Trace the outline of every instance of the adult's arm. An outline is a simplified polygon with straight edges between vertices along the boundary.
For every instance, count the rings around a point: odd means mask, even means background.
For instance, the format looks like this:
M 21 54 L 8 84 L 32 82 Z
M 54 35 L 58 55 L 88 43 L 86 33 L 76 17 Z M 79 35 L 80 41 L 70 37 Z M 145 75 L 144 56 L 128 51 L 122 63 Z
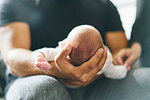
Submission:
M 105 36 L 106 43 L 112 53 L 113 57 L 115 57 L 115 56 L 118 52 L 119 50 L 123 48 L 127 48 L 128 46 L 128 40 L 127 40 L 124 32 L 122 31 L 115 31 L 113 32 L 107 32 Z
M 18 22 L 14 22 L 16 23 L 11 23 L 4 26 L 0 27 L 0 49 L 5 62 L 7 64 L 8 68 L 13 75 L 18 76 L 24 76 L 38 74 L 44 74 L 42 73 L 44 72 L 40 71 L 34 67 L 31 61 L 30 56 L 32 52 L 30 50 L 29 51 L 31 42 L 30 38 L 30 34 L 29 27 L 26 23 Z
M 141 53 L 141 46 L 140 44 L 136 42 L 131 45 L 131 47 L 128 47 L 128 40 L 127 40 L 125 35 L 124 32 L 119 31 L 117 32 L 108 32 L 106 35 L 106 42 L 112 53 L 114 58 L 114 64 L 119 65 L 123 65 L 128 66 L 126 67 L 130 69 L 131 65 L 140 57 Z
M 126 48 L 128 46 L 128 42 L 126 38 L 124 30 L 122 26 L 122 24 L 119 13 L 118 13 L 117 9 L 113 4 L 113 3 L 108 0 L 107 3 L 107 12 L 108 10 L 107 17 L 106 31 L 105 34 L 105 42 L 107 46 L 108 46 L 111 51 L 114 57 L 118 51 L 122 48 Z
M 31 40 L 30 37 L 30 29 L 28 24 L 21 22 L 14 22 L 1 27 L 0 28 L 0 49 L 5 62 L 7 64 L 8 68 L 13 75 L 18 76 L 27 76 L 31 75 L 44 74 L 60 78 L 64 78 L 77 80 L 82 81 L 84 82 L 93 77 L 96 76 L 96 72 L 100 71 L 103 66 L 104 62 L 105 64 L 106 56 L 108 55 L 103 56 L 103 49 L 99 49 L 93 57 L 87 62 L 77 68 L 76 67 L 76 72 L 73 68 L 75 67 L 72 65 L 68 62 L 66 63 L 64 60 L 60 59 L 64 57 L 64 55 L 69 51 L 67 50 L 71 51 L 71 46 L 68 50 L 67 48 L 69 47 L 64 48 L 60 54 L 58 56 L 56 61 L 58 65 L 57 66 L 55 62 L 50 62 L 53 68 L 50 70 L 46 71 L 42 71 L 35 67 L 34 66 L 32 63 L 31 56 L 32 51 L 30 51 Z M 91 70 L 95 70 L 94 73 L 90 73 Z M 102 61 L 101 62 L 101 63 L 98 62 Z M 65 67 L 62 66 L 66 65 L 65 66 Z M 63 69 L 63 70 L 61 69 L 62 67 Z M 59 64 L 59 68 L 58 66 Z

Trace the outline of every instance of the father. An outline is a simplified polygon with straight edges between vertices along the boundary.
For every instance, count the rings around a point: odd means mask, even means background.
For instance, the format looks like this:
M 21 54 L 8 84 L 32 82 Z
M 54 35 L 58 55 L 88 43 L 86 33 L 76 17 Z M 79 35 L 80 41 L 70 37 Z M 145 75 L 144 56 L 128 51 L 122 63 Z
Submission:
M 0 41 L 0 49 L 5 62 L 7 65 L 7 86 L 5 90 L 5 98 L 9 100 L 71 100 L 69 99 L 78 100 L 112 100 L 117 99 L 122 100 L 142 98 L 141 97 L 142 86 L 141 88 L 133 78 L 132 72 L 126 79 L 122 81 L 111 80 L 95 75 L 100 71 L 104 64 L 107 56 L 106 49 L 99 49 L 91 59 L 80 66 L 76 68 L 67 61 L 66 58 L 69 53 L 71 49 L 70 45 L 66 46 L 57 56 L 56 62 L 50 62 L 53 68 L 48 71 L 40 71 L 35 66 L 34 68 L 30 58 L 33 49 L 34 50 L 46 46 L 56 47 L 59 41 L 64 39 L 72 28 L 81 24 L 88 24 L 92 25 L 98 29 L 103 34 L 101 34 L 105 42 L 108 46 L 114 55 L 122 48 L 127 47 L 127 41 L 125 37 L 124 31 L 121 25 L 119 15 L 116 9 L 109 0 L 55 0 L 3 0 L 0 6 Z M 54 78 L 59 78 L 63 79 L 66 84 L 81 86 L 84 88 L 74 89 L 66 88 L 59 82 Z

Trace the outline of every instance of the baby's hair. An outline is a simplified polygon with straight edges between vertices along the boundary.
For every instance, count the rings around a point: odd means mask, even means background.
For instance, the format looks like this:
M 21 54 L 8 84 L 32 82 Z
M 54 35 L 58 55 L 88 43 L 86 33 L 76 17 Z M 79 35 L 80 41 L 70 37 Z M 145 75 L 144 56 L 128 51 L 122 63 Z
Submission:
M 75 65 L 79 65 L 88 60 L 94 55 L 99 48 L 104 48 L 103 41 L 100 34 L 98 30 L 92 26 L 88 25 L 80 25 L 82 26 L 78 26 L 73 29 L 68 36 L 68 41 L 72 46 L 72 51 L 70 55 L 69 54 L 71 61 L 71 63 Z

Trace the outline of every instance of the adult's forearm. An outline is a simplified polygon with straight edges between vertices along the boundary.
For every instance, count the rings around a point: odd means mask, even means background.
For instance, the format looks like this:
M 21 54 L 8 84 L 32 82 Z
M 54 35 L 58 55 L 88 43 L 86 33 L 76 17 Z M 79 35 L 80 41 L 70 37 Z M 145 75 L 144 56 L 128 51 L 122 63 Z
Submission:
M 68 79 L 70 79 L 70 76 L 65 74 L 66 73 L 62 73 L 61 70 L 60 72 L 56 65 L 54 61 L 48 63 L 50 63 L 52 67 L 52 69 L 48 70 L 41 70 L 35 67 L 33 63 L 32 64 L 31 55 L 32 51 L 24 49 L 17 48 L 19 49 L 13 49 L 9 51 L 6 52 L 8 53 L 2 51 L 3 57 L 7 65 L 7 66 L 11 73 L 12 74 L 15 76 L 24 76 L 39 75 L 47 75 L 59 78 Z
M 22 49 L 13 49 L 11 50 L 10 50 L 3 56 L 7 66 L 8 66 L 8 68 L 13 75 L 18 76 L 25 76 L 37 74 L 43 74 L 35 68 L 34 67 L 31 61 L 30 56 L 32 52 L 28 50 Z
M 55 68 L 55 64 L 53 64 L 53 69 L 46 71 L 39 70 L 38 68 L 34 67 L 33 62 L 32 64 L 31 57 L 30 58 L 32 51 L 24 49 L 15 49 L 8 51 L 8 52 L 4 57 L 6 63 L 8 67 L 8 68 L 13 75 L 18 76 L 24 76 L 37 75 L 42 74 L 49 75 L 57 77 L 58 76 L 59 78 L 59 71 Z
M 114 58 L 118 52 L 123 48 L 127 48 L 128 46 L 128 40 L 127 40 L 124 32 L 120 31 L 115 31 L 113 32 L 107 32 L 106 34 L 106 38 L 105 36 L 106 40 L 105 38 L 106 42 L 106 43 L 110 50 Z
M 12 74 L 16 76 L 26 76 L 40 74 L 45 74 L 58 77 L 57 73 L 59 73 L 55 65 L 56 64 L 52 64 L 54 65 L 52 69 L 52 70 L 46 71 L 42 71 L 37 68 L 33 66 L 31 59 L 31 55 L 32 51 L 29 50 L 31 46 L 31 39 L 30 28 L 28 24 L 23 22 L 14 22 L 9 24 L 8 24 L 4 26 L 0 27 L 0 51 L 7 66 Z M 54 68 L 56 70 L 53 70 Z

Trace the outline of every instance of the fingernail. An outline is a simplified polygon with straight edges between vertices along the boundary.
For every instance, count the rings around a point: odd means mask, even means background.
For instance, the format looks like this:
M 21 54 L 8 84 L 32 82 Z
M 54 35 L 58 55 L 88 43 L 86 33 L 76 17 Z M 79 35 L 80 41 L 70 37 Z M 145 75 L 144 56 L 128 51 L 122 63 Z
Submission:
M 102 53 L 105 51 L 102 49 L 98 50 Z
M 124 65 L 125 66 L 127 66 L 125 67 L 129 66 L 126 62 Z
M 129 66 L 125 66 L 128 72 L 130 69 L 132 68 Z
M 71 44 L 69 42 L 67 45 L 67 50 L 70 50 L 71 48 Z
M 68 44 L 66 49 L 69 50 L 70 50 L 70 46 Z

